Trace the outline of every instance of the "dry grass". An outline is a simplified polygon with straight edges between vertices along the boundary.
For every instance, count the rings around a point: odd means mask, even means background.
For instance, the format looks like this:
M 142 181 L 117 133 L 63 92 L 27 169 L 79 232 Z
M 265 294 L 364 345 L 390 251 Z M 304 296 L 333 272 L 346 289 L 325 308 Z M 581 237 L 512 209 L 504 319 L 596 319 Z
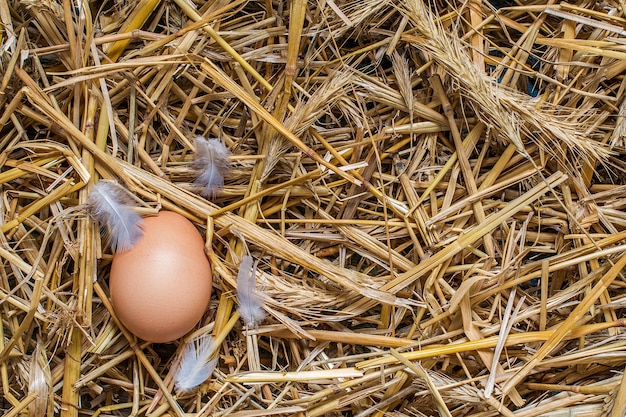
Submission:
M 602 2 L 383 0 L 162 2 L 155 0 L 100 2 L 0 0 L 0 184 L 2 212 L 0 251 L 0 379 L 3 415 L 262 416 L 408 416 L 623 417 L 626 412 L 626 340 L 624 336 L 626 241 L 625 75 L 626 3 L 610 0 Z M 202 320 L 189 336 L 169 344 L 152 344 L 138 340 L 118 323 L 108 298 L 108 272 L 112 255 L 86 211 L 90 186 L 100 178 L 117 178 L 133 192 L 146 215 L 167 208 L 190 218 L 205 237 L 214 272 L 214 294 Z M 211 379 L 191 394 L 175 393 L 171 376 L 187 338 L 209 332 L 220 342 L 220 361 Z M 193 183 L 193 136 L 219 137 L 232 151 L 232 170 L 213 202 L 200 197 Z M 258 278 L 269 316 L 257 329 L 246 330 L 238 319 L 234 294 L 239 260 L 249 253 L 259 261 Z

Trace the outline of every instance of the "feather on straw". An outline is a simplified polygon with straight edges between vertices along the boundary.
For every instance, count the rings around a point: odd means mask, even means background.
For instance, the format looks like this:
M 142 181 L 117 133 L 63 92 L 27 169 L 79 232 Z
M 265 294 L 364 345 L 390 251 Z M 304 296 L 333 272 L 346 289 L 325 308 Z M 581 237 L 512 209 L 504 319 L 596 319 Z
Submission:
M 102 227 L 106 227 L 107 231 L 107 240 L 115 252 L 123 251 L 131 249 L 138 240 L 142 237 L 143 233 L 141 227 L 142 222 L 141 217 L 137 212 L 133 210 L 134 205 L 128 190 L 127 190 L 116 182 L 111 180 L 102 180 L 93 186 L 89 196 L 89 210 L 91 215 Z
M 238 273 L 237 284 L 237 297 L 239 301 L 239 312 L 245 324 L 250 328 L 254 327 L 264 320 L 266 313 L 263 306 L 262 298 L 256 289 L 256 265 L 253 265 L 253 258 L 249 256 L 244 256 L 241 262 Z
M 214 198 L 218 190 L 224 187 L 224 177 L 230 171 L 231 165 L 229 157 L 231 152 L 219 139 L 206 139 L 200 135 L 195 138 L 196 151 L 193 168 L 199 172 L 194 183 L 197 186 L 202 188 L 201 195 L 206 198 Z
M 191 391 L 209 378 L 216 366 L 219 358 L 210 359 L 216 352 L 212 337 L 208 335 L 202 335 L 188 342 L 182 353 L 180 364 L 174 375 L 175 386 L 178 391 L 185 392 Z

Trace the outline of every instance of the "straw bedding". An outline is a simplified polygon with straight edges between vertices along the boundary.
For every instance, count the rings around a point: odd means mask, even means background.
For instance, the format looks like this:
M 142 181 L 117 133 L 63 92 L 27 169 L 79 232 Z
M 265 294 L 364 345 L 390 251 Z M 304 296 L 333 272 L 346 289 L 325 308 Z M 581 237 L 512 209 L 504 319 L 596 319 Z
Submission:
M 129 0 L 92 2 L 0 0 L 0 150 L 2 207 L 0 361 L 1 408 L 6 415 L 272 416 L 571 416 L 624 417 L 626 408 L 624 327 L 626 244 L 625 3 L 621 1 L 433 1 L 413 0 L 239 1 Z M 135 195 L 145 216 L 165 208 L 190 218 L 205 238 L 215 277 L 212 301 L 194 332 L 170 344 L 147 344 L 120 327 L 108 299 L 108 271 L 113 254 L 86 210 L 91 186 L 100 179 L 116 179 Z M 218 364 L 210 379 L 189 393 L 176 392 L 172 378 L 187 339 L 208 333 L 221 340 Z M 230 149 L 232 166 L 224 187 L 210 201 L 200 196 L 193 177 L 194 136 L 218 138 Z M 257 280 L 268 316 L 257 328 L 247 329 L 236 317 L 237 266 L 246 254 L 258 260 Z

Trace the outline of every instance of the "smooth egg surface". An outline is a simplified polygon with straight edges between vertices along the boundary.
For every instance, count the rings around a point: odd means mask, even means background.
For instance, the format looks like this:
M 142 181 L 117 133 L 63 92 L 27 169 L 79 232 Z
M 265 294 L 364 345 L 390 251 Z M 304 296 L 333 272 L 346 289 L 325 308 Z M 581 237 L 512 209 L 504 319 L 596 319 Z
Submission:
M 134 247 L 127 251 L 116 253 L 113 258 L 110 274 L 110 295 L 115 313 L 126 328 L 145 341 L 164 343 L 177 339 L 191 330 L 204 314 L 211 295 L 212 285 L 212 277 L 210 264 L 204 252 L 204 240 L 194 225 L 181 215 L 170 211 L 162 211 L 156 216 L 143 218 L 143 236 Z

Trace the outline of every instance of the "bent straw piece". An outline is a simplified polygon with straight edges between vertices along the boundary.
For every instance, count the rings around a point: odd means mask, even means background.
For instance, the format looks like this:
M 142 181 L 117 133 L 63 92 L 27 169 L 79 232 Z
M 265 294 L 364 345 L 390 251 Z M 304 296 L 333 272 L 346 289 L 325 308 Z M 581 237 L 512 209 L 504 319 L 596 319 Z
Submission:
M 587 312 L 601 295 L 617 277 L 626 266 L 626 252 L 620 258 L 608 272 L 603 276 L 569 315 L 558 327 L 551 336 L 522 368 L 509 380 L 502 386 L 502 392 L 505 394 L 509 392 L 519 384 L 535 367 L 539 365 L 542 359 L 546 357 L 567 334 L 573 327 Z

